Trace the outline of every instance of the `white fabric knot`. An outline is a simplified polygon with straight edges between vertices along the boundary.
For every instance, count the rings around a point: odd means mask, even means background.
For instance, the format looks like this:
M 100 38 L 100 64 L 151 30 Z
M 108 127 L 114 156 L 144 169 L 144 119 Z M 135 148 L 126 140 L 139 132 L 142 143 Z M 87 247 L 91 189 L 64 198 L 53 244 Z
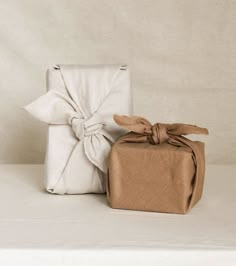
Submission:
M 94 116 L 90 117 L 89 119 L 85 119 L 82 115 L 77 112 L 75 112 L 69 116 L 69 122 L 76 137 L 80 140 L 84 139 L 86 137 L 97 134 L 103 129 L 104 125 Z

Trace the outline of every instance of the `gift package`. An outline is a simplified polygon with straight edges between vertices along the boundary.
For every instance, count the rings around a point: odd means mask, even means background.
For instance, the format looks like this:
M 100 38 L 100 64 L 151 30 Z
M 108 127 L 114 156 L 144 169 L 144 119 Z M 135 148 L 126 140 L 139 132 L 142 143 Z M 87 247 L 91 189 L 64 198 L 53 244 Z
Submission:
M 205 165 L 204 143 L 188 139 L 183 135 L 194 134 L 208 134 L 208 129 L 186 124 L 168 124 L 156 123 L 152 125 L 147 119 L 132 115 L 132 97 L 130 85 L 129 68 L 125 65 L 56 65 L 47 71 L 47 86 L 48 92 L 24 108 L 38 119 L 48 124 L 48 139 L 45 163 L 46 187 L 48 192 L 56 194 L 66 194 L 107 193 L 108 202 L 112 208 L 134 210 L 185 214 L 201 199 L 203 189 Z
M 25 107 L 28 112 L 40 120 L 49 124 L 47 150 L 45 162 L 46 188 L 50 193 L 64 194 L 104 193 L 106 188 L 105 183 L 107 168 L 107 159 L 112 143 L 126 131 L 115 123 L 112 118 L 114 113 L 124 113 L 130 116 L 132 108 L 129 71 L 128 67 L 124 65 L 55 65 L 47 71 L 47 86 L 48 92 L 29 105 Z
M 115 115 L 114 120 L 121 126 L 131 131 L 119 139 L 113 146 L 110 154 L 108 175 L 107 180 L 107 194 L 111 207 L 118 208 L 136 210 L 164 212 L 184 214 L 195 204 L 200 200 L 202 194 L 205 168 L 204 143 L 197 141 L 192 141 L 182 136 L 189 134 L 209 134 L 207 129 L 185 124 L 165 124 L 157 123 L 153 125 L 147 120 L 141 117 L 132 117 Z

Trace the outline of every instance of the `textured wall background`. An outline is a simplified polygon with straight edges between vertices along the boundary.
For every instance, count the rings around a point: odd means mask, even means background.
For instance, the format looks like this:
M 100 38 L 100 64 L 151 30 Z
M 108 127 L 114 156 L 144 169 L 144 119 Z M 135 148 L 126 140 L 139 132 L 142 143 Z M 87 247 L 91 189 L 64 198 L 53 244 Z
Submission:
M 128 63 L 132 71 L 132 79 L 135 113 L 148 117 L 153 121 L 195 123 L 209 128 L 211 135 L 207 139 L 207 153 L 208 163 L 236 163 L 236 117 L 236 0 L 98 0 L 39 0 L 9 0 L 0 2 L 0 122 L 0 163 L 43 163 L 46 140 L 46 126 L 32 118 L 20 108 L 45 92 L 45 72 L 48 66 L 58 63 Z

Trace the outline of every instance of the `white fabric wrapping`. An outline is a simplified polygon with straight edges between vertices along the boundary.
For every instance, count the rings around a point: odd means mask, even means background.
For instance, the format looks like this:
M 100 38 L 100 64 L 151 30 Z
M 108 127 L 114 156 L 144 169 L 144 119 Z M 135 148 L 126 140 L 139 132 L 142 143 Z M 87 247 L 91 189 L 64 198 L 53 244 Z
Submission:
M 107 159 L 112 143 L 125 131 L 114 123 L 113 118 L 114 113 L 130 114 L 132 109 L 131 102 L 131 96 L 129 74 L 128 68 L 120 65 L 97 65 L 93 66 L 71 65 L 60 65 L 48 70 L 47 77 L 47 82 L 48 92 L 24 108 L 31 114 L 40 120 L 49 124 L 47 152 L 45 161 L 47 182 L 46 188 L 50 193 L 65 194 L 105 193 L 105 180 L 107 168 Z

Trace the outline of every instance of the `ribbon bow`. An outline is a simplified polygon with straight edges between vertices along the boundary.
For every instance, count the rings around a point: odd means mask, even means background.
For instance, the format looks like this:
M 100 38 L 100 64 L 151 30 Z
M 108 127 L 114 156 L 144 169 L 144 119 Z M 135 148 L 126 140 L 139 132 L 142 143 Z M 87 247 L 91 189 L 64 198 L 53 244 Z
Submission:
M 156 123 L 153 125 L 146 119 L 142 117 L 134 116 L 126 116 L 114 115 L 114 121 L 119 125 L 131 131 L 134 134 L 130 134 L 125 138 L 131 142 L 143 142 L 147 141 L 152 144 L 160 144 L 164 142 L 169 142 L 177 136 L 192 134 L 208 134 L 208 130 L 205 128 L 203 128 L 193 125 L 177 123 L 171 124 Z
M 189 203 L 189 208 L 193 206 L 201 197 L 202 193 L 203 182 L 203 178 L 205 170 L 204 143 L 196 141 L 192 141 L 184 137 L 183 135 L 194 134 L 208 134 L 208 130 L 194 125 L 182 124 L 177 123 L 175 124 L 165 124 L 157 123 L 153 125 L 147 120 L 144 118 L 136 116 L 124 116 L 114 115 L 113 118 L 116 123 L 121 126 L 131 131 L 120 139 L 119 142 L 134 142 L 138 143 L 144 142 L 148 142 L 152 144 L 160 144 L 164 142 L 167 142 L 172 145 L 180 147 L 186 147 L 192 150 L 193 158 L 196 168 L 192 194 Z

